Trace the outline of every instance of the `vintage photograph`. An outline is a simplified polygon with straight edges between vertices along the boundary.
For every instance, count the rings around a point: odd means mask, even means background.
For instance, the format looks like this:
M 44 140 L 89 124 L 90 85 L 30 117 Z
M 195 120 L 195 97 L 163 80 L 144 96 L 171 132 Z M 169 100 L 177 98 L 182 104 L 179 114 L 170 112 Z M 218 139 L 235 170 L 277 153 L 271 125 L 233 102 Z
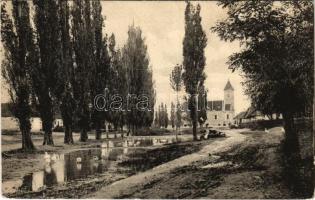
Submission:
M 315 174 L 313 121 L 314 109 L 314 0 L 273 1 L 269 0 L 164 1 L 46 0 L 2 0 L 1 8 L 1 198 L 28 199 L 252 199 L 314 199 Z

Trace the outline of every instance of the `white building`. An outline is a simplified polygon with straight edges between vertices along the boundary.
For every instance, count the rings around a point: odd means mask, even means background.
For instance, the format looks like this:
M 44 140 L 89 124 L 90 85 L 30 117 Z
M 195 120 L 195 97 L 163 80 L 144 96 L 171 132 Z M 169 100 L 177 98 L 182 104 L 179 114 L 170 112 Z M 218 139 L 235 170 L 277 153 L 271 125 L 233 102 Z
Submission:
M 209 101 L 207 103 L 207 119 L 205 123 L 205 125 L 212 126 L 227 126 L 235 123 L 234 119 L 233 119 L 235 114 L 234 105 L 234 89 L 229 80 L 228 81 L 224 89 L 224 98 L 223 100 Z

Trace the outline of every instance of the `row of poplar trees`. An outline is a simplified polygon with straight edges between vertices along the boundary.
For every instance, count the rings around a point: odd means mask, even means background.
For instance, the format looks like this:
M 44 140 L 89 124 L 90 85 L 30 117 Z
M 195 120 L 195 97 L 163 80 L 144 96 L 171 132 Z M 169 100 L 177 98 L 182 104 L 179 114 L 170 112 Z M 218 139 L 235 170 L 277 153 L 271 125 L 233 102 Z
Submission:
M 13 0 L 12 5 L 7 2 L 1 2 L 1 36 L 4 49 L 4 57 L 2 65 L 2 75 L 7 84 L 12 103 L 12 112 L 18 121 L 22 136 L 22 150 L 35 149 L 31 139 L 31 105 L 35 105 L 42 121 L 42 128 L 44 132 L 44 145 L 53 145 L 52 129 L 56 110 L 60 110 L 65 130 L 64 143 L 73 143 L 72 131 L 75 126 L 80 128 L 80 141 L 87 141 L 88 137 L 87 133 L 91 126 L 95 128 L 96 139 L 101 139 L 101 128 L 105 121 L 111 122 L 116 129 L 127 124 L 130 129 L 135 132 L 138 128 L 151 125 L 153 118 L 155 98 L 154 84 L 152 78 L 152 70 L 149 64 L 147 49 L 140 27 L 129 26 L 127 43 L 120 50 L 116 47 L 114 33 L 109 38 L 104 32 L 104 19 L 102 15 L 102 7 L 99 0 L 66 1 L 62 0 L 33 0 L 31 5 L 28 1 Z M 94 97 L 99 94 L 103 94 L 106 89 L 112 94 L 118 94 L 124 97 L 128 94 L 138 95 L 143 94 L 148 95 L 150 111 L 144 112 L 135 109 L 135 100 L 131 102 L 131 112 L 120 110 L 104 112 L 97 111 L 93 105 Z M 30 6 L 34 7 L 34 13 L 30 11 Z
M 155 116 L 154 121 L 155 126 L 161 128 L 159 127 L 167 128 L 169 124 L 169 119 L 168 115 L 167 106 L 166 104 L 160 103 L 162 104 L 158 106 L 158 110 L 155 112 Z

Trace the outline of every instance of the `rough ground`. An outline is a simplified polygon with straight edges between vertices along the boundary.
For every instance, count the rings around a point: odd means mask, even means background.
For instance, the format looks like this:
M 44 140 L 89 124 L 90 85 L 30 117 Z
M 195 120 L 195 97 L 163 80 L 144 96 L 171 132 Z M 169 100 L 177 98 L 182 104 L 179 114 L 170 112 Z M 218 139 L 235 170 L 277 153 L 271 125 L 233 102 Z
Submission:
M 228 134 L 228 138 L 211 143 L 197 153 L 190 154 L 164 164 L 142 173 L 123 179 L 105 187 L 93 194 L 86 196 L 90 198 L 217 198 L 221 199 L 236 198 L 288 198 L 292 197 L 281 176 L 281 157 L 279 153 L 279 144 L 284 134 L 279 129 L 275 128 L 268 133 L 247 131 L 248 132 L 238 133 L 232 130 Z
M 9 195 L 9 197 L 36 198 L 149 198 L 217 198 L 223 199 L 234 198 L 294 198 L 283 181 L 282 173 L 281 156 L 279 150 L 280 142 L 283 137 L 283 133 L 280 128 L 274 128 L 268 133 L 259 131 L 237 130 L 225 130 L 228 137 L 196 142 L 186 142 L 150 149 L 134 155 L 134 159 L 126 160 L 120 163 L 121 166 L 134 165 L 135 171 L 126 171 L 112 175 L 101 175 L 82 180 L 78 180 L 53 188 L 47 188 L 42 191 L 35 193 L 22 192 L 17 194 Z M 2 175 L 4 180 L 15 178 L 20 178 L 26 174 L 42 168 L 39 155 L 44 151 L 63 152 L 71 151 L 81 148 L 95 147 L 100 144 L 92 139 L 85 143 L 78 142 L 74 145 L 63 145 L 61 136 L 55 135 L 56 147 L 39 147 L 36 153 L 23 153 L 12 150 L 2 155 Z M 12 144 L 17 145 L 15 142 L 11 141 Z
M 30 192 L 22 189 L 17 192 L 10 194 L 6 194 L 7 197 L 20 198 L 81 198 L 109 184 L 132 175 L 138 172 L 144 171 L 161 164 L 177 158 L 200 150 L 205 145 L 206 145 L 212 141 L 198 141 L 196 142 L 184 142 L 177 144 L 173 144 L 148 148 L 146 148 L 132 155 L 132 159 L 127 159 L 120 163 L 121 168 L 116 168 L 115 171 L 91 176 L 85 179 L 71 181 L 60 185 L 48 188 L 43 188 L 43 190 L 36 192 Z M 98 146 L 102 142 L 91 139 L 86 143 L 81 143 L 75 140 L 75 145 L 63 145 L 61 138 L 58 134 L 54 134 L 56 146 L 52 147 L 39 145 L 37 147 L 37 152 L 29 153 L 20 152 L 16 149 L 9 151 L 3 152 L 2 165 L 3 169 L 2 174 L 3 181 L 12 180 L 12 184 L 16 184 L 16 180 L 21 180 L 26 174 L 43 169 L 45 163 L 42 158 L 44 151 L 63 153 L 77 150 L 78 149 L 94 147 Z M 128 170 L 124 170 L 127 165 L 136 166 Z M 181 134 L 181 137 L 191 137 L 191 135 L 187 136 Z M 19 141 L 13 138 L 10 143 L 14 144 L 13 140 Z M 144 161 L 147 165 L 141 165 Z M 170 136 L 162 136 L 164 138 Z M 120 169 L 124 169 L 121 172 Z

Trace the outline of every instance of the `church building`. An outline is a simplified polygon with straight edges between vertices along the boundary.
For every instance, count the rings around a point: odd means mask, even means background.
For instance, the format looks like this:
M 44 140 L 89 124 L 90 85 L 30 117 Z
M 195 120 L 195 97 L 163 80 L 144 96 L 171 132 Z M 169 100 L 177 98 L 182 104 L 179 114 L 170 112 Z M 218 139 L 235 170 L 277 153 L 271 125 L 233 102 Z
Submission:
M 207 119 L 205 123 L 205 125 L 212 126 L 229 126 L 230 124 L 234 124 L 234 120 L 233 119 L 235 114 L 234 105 L 234 89 L 229 80 L 225 86 L 224 91 L 224 99 L 222 100 L 208 101 L 207 104 Z

